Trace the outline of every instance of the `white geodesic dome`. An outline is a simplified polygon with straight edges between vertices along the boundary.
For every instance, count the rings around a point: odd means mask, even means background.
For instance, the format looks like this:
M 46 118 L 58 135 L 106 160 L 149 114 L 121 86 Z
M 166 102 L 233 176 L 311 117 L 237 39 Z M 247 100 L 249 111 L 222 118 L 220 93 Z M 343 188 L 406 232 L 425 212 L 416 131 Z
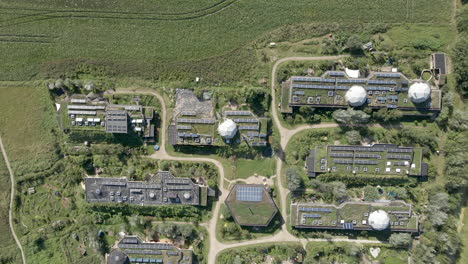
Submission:
M 428 84 L 421 82 L 416 82 L 410 86 L 409 91 L 408 89 L 408 94 L 411 100 L 416 103 L 420 103 L 425 101 L 429 99 L 431 91 L 431 90 Z
M 354 106 L 359 106 L 365 103 L 367 99 L 367 95 L 366 91 L 362 86 L 354 85 L 345 93 L 345 98 L 349 105 Z
M 219 125 L 217 130 L 220 135 L 221 136 L 226 139 L 231 139 L 236 135 L 237 131 L 237 127 L 236 123 L 232 120 L 230 119 L 226 119 L 224 122 Z
M 368 221 L 369 225 L 375 230 L 382 230 L 386 229 L 389 225 L 390 219 L 388 213 L 382 210 L 378 210 L 373 212 L 369 215 Z

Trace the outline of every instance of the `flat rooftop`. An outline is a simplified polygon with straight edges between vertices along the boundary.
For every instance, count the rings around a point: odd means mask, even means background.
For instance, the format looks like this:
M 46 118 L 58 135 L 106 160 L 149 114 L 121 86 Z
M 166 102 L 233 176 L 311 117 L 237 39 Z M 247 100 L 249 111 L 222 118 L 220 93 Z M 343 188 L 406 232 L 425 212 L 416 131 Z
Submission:
M 277 207 L 265 186 L 258 184 L 236 184 L 231 190 L 225 202 L 233 217 L 236 223 L 242 226 L 262 226 L 260 227 L 268 226 L 271 221 L 278 211 Z
M 117 243 L 117 248 L 112 251 L 108 258 L 107 264 L 123 263 L 116 261 L 113 257 L 116 256 L 118 261 L 122 258 L 127 258 L 130 264 L 143 263 L 158 263 L 187 264 L 193 263 L 193 251 L 189 249 L 181 249 L 170 243 L 165 243 L 147 242 L 143 241 L 137 236 L 126 236 Z
M 206 197 L 201 197 L 201 195 L 207 195 L 206 186 L 204 186 L 193 183 L 191 179 L 174 177 L 169 171 L 163 171 L 158 173 L 149 181 L 129 181 L 125 178 L 91 177 L 85 178 L 86 196 L 87 202 L 94 203 L 121 203 L 139 205 L 189 205 L 202 206 L 206 205 Z
M 372 226 L 373 222 L 370 218 L 371 213 L 381 210 L 388 216 L 388 226 L 382 230 L 388 231 L 411 232 L 418 232 L 418 216 L 412 211 L 412 206 L 402 201 L 393 201 L 389 202 L 347 202 L 337 206 L 332 204 L 312 203 L 295 203 L 291 204 L 291 225 L 296 228 L 301 229 L 359 230 L 357 231 L 375 230 Z
M 429 99 L 420 103 L 414 103 L 410 98 L 408 92 L 410 86 L 417 82 L 425 82 L 421 80 L 410 80 L 404 75 L 398 72 L 394 73 L 384 72 L 372 72 L 367 78 L 352 78 L 347 75 L 345 71 L 327 71 L 321 77 L 293 76 L 283 84 L 282 95 L 282 108 L 284 113 L 291 112 L 290 107 L 299 106 L 324 107 L 331 108 L 347 108 L 349 105 L 345 98 L 345 94 L 351 87 L 355 85 L 363 87 L 367 94 L 365 105 L 371 108 L 376 109 L 386 108 L 391 109 L 398 109 L 406 111 L 439 111 L 441 107 L 441 91 L 435 87 L 431 87 L 431 94 Z
M 422 148 L 402 147 L 392 144 L 375 144 L 370 146 L 362 146 L 358 145 L 344 146 L 334 145 L 322 146 L 318 146 L 311 150 L 310 156 L 306 158 L 306 169 L 309 177 L 314 177 L 318 174 L 327 173 L 347 173 L 361 175 L 398 175 L 421 176 L 427 176 L 427 165 L 422 162 Z

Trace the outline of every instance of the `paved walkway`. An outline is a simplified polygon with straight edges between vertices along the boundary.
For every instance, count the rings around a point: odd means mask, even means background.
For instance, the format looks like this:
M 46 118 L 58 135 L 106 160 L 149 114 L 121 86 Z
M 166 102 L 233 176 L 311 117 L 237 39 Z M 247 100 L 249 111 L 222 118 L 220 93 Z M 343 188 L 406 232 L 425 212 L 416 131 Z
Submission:
M 0 137 L 0 146 L 3 157 L 6 165 L 9 172 L 11 185 L 10 201 L 9 210 L 9 225 L 11 233 L 20 251 L 23 264 L 26 264 L 26 260 L 22 246 L 18 238 L 14 229 L 13 222 L 13 211 L 12 213 L 14 203 L 15 187 L 15 181 L 13 172 L 11 168 L 10 164 L 1 136 Z

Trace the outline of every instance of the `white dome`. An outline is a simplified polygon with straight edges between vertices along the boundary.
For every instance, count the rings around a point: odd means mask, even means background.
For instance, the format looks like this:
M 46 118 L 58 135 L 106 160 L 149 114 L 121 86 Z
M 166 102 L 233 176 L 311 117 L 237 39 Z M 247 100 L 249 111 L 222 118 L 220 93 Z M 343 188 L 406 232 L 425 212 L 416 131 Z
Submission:
M 411 100 L 415 103 L 421 103 L 429 99 L 431 90 L 428 84 L 422 82 L 418 82 L 413 84 L 412 84 L 409 89 L 408 94 Z
M 237 127 L 236 123 L 232 120 L 230 119 L 226 119 L 225 121 L 218 126 L 218 132 L 223 138 L 227 139 L 231 139 L 236 135 L 237 131 Z
M 387 213 L 388 212 L 386 212 L 382 210 L 378 210 L 373 212 L 369 215 L 368 221 L 370 226 L 375 230 L 382 230 L 386 229 L 389 225 L 390 219 Z
M 345 97 L 346 101 L 352 106 L 359 106 L 365 103 L 367 99 L 367 94 L 365 89 L 361 86 L 354 85 L 346 92 Z
M 189 199 L 191 198 L 191 194 L 187 192 L 183 194 L 183 197 L 188 200 Z

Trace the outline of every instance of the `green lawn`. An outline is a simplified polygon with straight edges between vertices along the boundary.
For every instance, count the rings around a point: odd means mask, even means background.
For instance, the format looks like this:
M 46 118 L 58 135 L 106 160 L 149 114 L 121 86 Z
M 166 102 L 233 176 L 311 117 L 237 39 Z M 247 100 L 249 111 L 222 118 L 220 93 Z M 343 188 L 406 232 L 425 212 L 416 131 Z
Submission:
M 57 119 L 53 105 L 49 98 L 48 92 L 44 85 L 38 84 L 31 84 L 18 86 L 6 85 L 0 84 L 0 130 L 8 155 L 10 161 L 17 177 L 27 173 L 38 172 L 50 167 L 57 156 L 55 153 L 55 144 L 58 133 L 58 128 Z
M 443 0 L 432 0 L 410 1 L 405 0 L 385 1 L 362 0 L 356 1 L 300 0 L 286 3 L 281 0 L 243 0 L 161 1 L 130 0 L 109 2 L 87 0 L 74 3 L 72 8 L 69 0 L 22 1 L 6 0 L 0 6 L 0 51 L 3 56 L 0 68 L 0 80 L 21 80 L 46 76 L 58 76 L 63 73 L 84 74 L 91 72 L 130 76 L 142 76 L 155 79 L 194 78 L 201 75 L 206 80 L 239 80 L 239 74 L 247 75 L 255 63 L 255 52 L 244 47 L 265 34 L 282 26 L 298 23 L 326 23 L 338 21 L 342 23 L 371 23 L 414 22 L 448 23 L 451 6 Z M 281 40 L 284 36 L 278 35 L 273 41 Z
M 237 174 L 237 178 L 244 179 L 257 174 L 261 176 L 269 177 L 275 174 L 276 167 L 276 163 L 274 158 L 261 158 L 263 159 L 254 160 L 240 159 L 236 161 Z

